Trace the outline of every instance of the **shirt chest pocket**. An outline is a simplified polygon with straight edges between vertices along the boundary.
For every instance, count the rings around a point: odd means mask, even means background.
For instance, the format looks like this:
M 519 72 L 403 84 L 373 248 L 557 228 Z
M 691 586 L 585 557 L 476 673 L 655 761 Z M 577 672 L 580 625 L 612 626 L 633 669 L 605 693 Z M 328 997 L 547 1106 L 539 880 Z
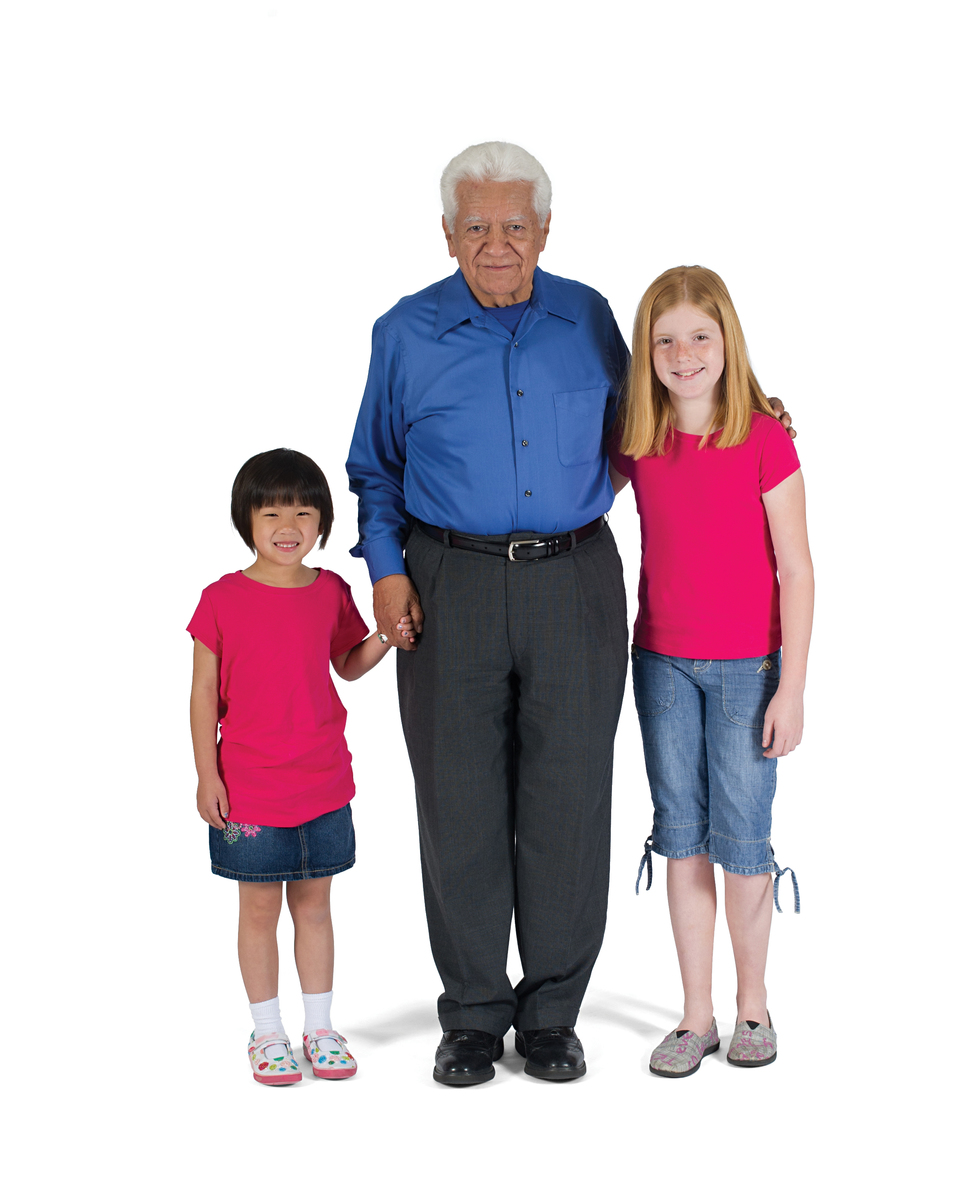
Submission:
M 568 392 L 554 392 L 557 429 L 558 453 L 560 463 L 565 466 L 582 465 L 598 459 L 601 451 L 604 418 L 608 389 L 604 386 Z

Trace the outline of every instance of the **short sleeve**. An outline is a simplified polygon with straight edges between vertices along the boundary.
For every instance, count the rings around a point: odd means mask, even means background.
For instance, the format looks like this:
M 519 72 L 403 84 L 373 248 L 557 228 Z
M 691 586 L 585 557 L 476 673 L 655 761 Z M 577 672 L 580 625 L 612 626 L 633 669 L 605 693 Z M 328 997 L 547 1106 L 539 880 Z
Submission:
M 794 444 L 787 431 L 776 418 L 767 418 L 764 424 L 770 426 L 761 447 L 759 468 L 760 490 L 762 494 L 770 491 L 799 469 L 800 463 Z
M 351 590 L 348 584 L 337 576 L 341 591 L 341 603 L 337 627 L 332 635 L 330 652 L 331 660 L 347 652 L 364 639 L 370 630 L 360 615 L 352 598 Z
M 201 599 L 191 620 L 187 627 L 187 631 L 218 657 L 222 657 L 222 641 L 221 634 L 212 600 L 207 589 L 202 594 Z

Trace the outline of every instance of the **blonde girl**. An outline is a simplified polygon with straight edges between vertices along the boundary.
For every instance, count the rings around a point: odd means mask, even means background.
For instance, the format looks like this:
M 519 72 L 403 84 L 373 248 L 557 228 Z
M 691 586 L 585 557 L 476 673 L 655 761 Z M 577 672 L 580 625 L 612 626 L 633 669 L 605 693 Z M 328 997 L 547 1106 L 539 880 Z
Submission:
M 776 1059 L 777 1039 L 766 1002 L 765 967 L 772 911 L 781 874 L 769 840 L 777 761 L 799 745 L 803 726 L 803 695 L 813 608 L 813 572 L 807 543 L 803 483 L 796 451 L 761 390 L 750 365 L 740 323 L 724 283 L 713 271 L 695 265 L 667 270 L 645 291 L 636 316 L 631 372 L 611 459 L 611 477 L 617 491 L 631 481 L 636 495 L 643 547 L 632 657 L 635 695 L 655 816 L 641 865 L 652 879 L 651 850 L 667 858 L 667 892 L 684 993 L 683 1019 L 652 1053 L 650 1070 L 672 1079 L 694 1074 L 703 1057 L 720 1049 L 712 997 L 712 954 L 716 911 L 715 864 L 724 870 L 725 912 L 737 968 L 737 1022 L 726 1060 L 744 1068 L 768 1065 Z

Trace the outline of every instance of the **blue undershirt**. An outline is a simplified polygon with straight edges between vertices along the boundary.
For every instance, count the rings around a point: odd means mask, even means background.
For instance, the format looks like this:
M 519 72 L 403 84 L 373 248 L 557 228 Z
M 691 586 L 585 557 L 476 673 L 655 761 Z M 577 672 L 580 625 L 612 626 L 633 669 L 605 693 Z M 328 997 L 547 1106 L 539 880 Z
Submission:
M 508 331 L 513 336 L 516 332 L 523 315 L 529 304 L 529 299 L 519 303 L 502 307 L 495 307 L 490 310 L 493 314 Z

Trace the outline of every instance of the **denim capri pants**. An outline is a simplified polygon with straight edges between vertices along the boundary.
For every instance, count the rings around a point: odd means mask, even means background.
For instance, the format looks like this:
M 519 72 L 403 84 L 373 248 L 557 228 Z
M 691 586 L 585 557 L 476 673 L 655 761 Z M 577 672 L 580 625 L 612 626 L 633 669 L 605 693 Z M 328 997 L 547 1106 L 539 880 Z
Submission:
M 224 830 L 209 827 L 209 841 L 212 872 L 218 875 L 243 882 L 274 882 L 295 881 L 330 876 L 353 867 L 355 860 L 355 840 L 350 803 L 301 825 L 292 827 L 274 827 L 228 821 Z
M 777 759 L 763 757 L 762 733 L 766 708 L 779 686 L 780 650 L 753 659 L 701 660 L 662 655 L 634 646 L 632 656 L 635 699 L 641 726 L 646 768 L 655 811 L 653 831 L 646 849 L 676 860 L 707 853 L 711 862 L 736 875 L 776 873 L 775 890 L 780 876 L 791 868 L 779 869 L 770 843 L 772 803 L 775 792 Z M 793 876 L 796 908 L 799 912 L 796 880 Z M 652 870 L 648 852 L 644 855 L 648 871 Z

